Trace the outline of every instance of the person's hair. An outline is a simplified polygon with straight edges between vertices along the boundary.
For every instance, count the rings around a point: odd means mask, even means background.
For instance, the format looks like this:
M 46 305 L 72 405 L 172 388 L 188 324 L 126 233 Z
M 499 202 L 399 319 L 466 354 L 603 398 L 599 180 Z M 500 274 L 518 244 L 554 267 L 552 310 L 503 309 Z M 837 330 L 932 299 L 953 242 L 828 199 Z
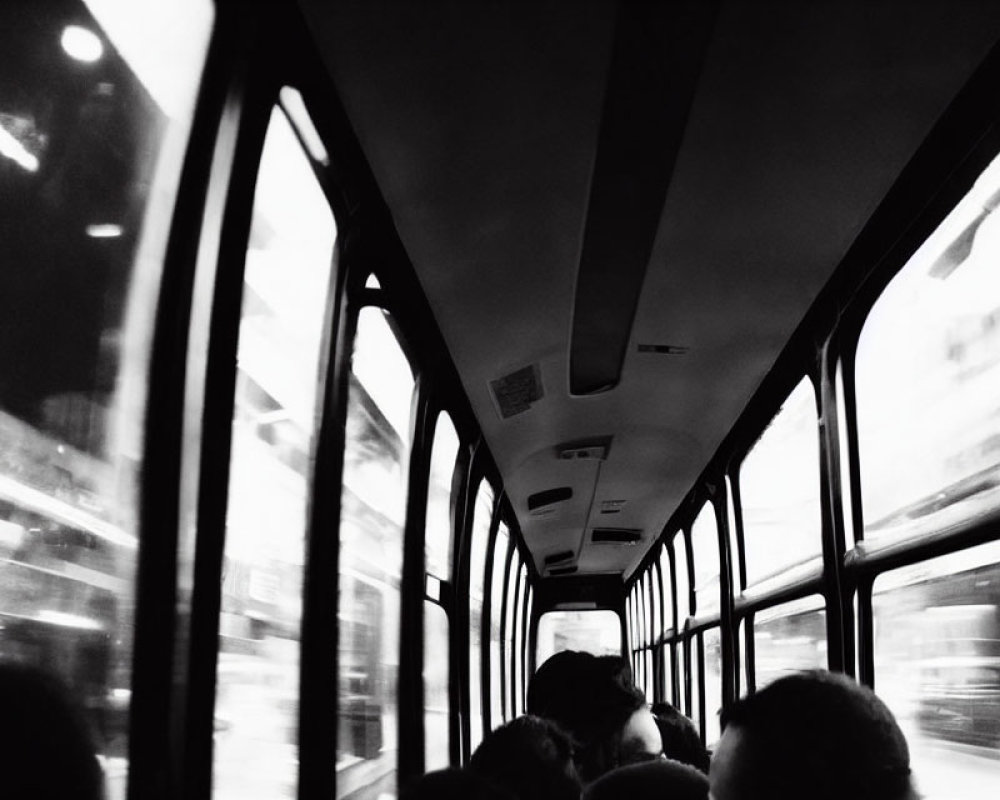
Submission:
M 578 800 L 581 786 L 573 761 L 573 744 L 569 736 L 552 721 L 531 715 L 519 717 L 488 734 L 472 756 L 468 766 L 469 770 L 507 791 L 519 800 Z
M 667 702 L 657 702 L 650 708 L 660 733 L 664 755 L 668 758 L 693 766 L 703 773 L 707 774 L 711 755 L 702 743 L 697 729 L 691 720 Z
M 465 770 L 451 768 L 428 773 L 419 778 L 402 792 L 401 800 L 517 800 L 513 796 L 490 783 L 482 777 Z
M 871 690 L 842 675 L 818 670 L 788 675 L 733 705 L 722 717 L 723 725 L 741 731 L 741 756 L 735 772 L 747 798 L 793 798 L 810 797 L 819 800 L 902 800 L 913 797 L 907 742 L 890 710 Z
M 103 795 L 103 774 L 97 758 L 91 731 L 86 720 L 58 679 L 31 666 L 13 663 L 0 663 L 0 758 L 4 763 L 2 782 L 4 797 L 13 800 L 52 800 L 69 797 L 85 800 L 99 800 Z
M 618 656 L 595 656 L 586 652 L 564 651 L 551 657 L 537 670 L 529 685 L 528 698 L 528 712 L 554 720 L 571 735 L 576 746 L 576 763 L 581 778 L 590 781 L 617 765 L 622 730 L 632 714 L 645 705 L 645 696 L 633 685 L 631 671 L 626 661 Z
M 660 800 L 665 797 L 671 800 L 703 800 L 707 797 L 709 784 L 706 776 L 689 765 L 669 760 L 659 760 L 614 769 L 599 778 L 588 786 L 584 796 L 585 800 L 619 800 L 624 797 L 630 800 Z

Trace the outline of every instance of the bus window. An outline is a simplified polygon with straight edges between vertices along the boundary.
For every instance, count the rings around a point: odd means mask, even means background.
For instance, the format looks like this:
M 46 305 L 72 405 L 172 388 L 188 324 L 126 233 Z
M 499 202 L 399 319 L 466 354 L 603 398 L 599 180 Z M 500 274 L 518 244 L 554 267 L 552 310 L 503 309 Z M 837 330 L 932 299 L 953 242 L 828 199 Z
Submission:
M 519 568 L 519 557 L 516 547 L 511 547 L 507 572 L 507 586 L 505 594 L 504 613 L 504 651 L 503 660 L 505 667 L 504 675 L 505 719 L 510 721 L 515 715 L 515 702 L 513 692 L 513 683 L 515 679 L 513 668 L 514 662 L 514 621 L 515 617 L 517 580 Z
M 273 109 L 260 162 L 245 270 L 237 362 L 238 366 L 232 435 L 219 644 L 213 781 L 215 796 L 244 797 L 248 787 L 266 787 L 274 797 L 295 797 L 297 748 L 299 637 L 309 481 L 313 450 L 320 352 L 336 230 L 330 208 L 289 123 L 280 108 Z
M 139 485 L 144 468 L 143 435 L 150 351 L 166 242 L 215 4 L 199 0 L 183 3 L 87 3 L 65 0 L 59 3 L 0 3 L 0 213 L 3 247 L 0 295 L 0 659 L 38 666 L 57 675 L 90 718 L 111 799 L 125 796 L 137 560 Z
M 425 769 L 430 770 L 446 767 L 450 763 L 449 683 L 450 648 L 449 617 L 440 604 L 440 583 L 451 581 L 453 541 L 452 506 L 451 499 L 459 442 L 452 420 L 446 412 L 440 412 L 436 421 L 428 479 L 424 534 L 425 538 L 425 571 L 428 584 L 437 587 L 437 594 L 424 603 L 424 653 L 423 680 L 425 720 Z
M 490 658 L 488 663 L 490 684 L 490 721 L 493 728 L 498 727 L 504 721 L 504 696 L 503 682 L 506 674 L 503 668 L 501 643 L 503 638 L 502 617 L 505 563 L 509 549 L 509 535 L 506 523 L 499 522 L 494 544 L 490 585 L 490 629 L 489 636 Z
M 739 593 L 742 589 L 739 565 L 739 558 L 738 539 L 734 485 L 731 477 L 727 475 L 725 479 L 726 487 L 728 540 L 731 582 L 734 593 Z
M 673 593 L 671 583 L 671 577 L 669 553 L 666 547 L 661 548 L 659 560 L 660 572 L 663 583 L 663 596 L 664 600 L 663 621 L 663 630 L 668 631 L 674 629 L 673 610 Z
M 379 308 L 365 307 L 359 314 L 353 349 L 346 422 L 339 560 L 338 728 L 337 745 L 338 792 L 341 796 L 367 788 L 376 798 L 379 786 L 391 781 L 396 767 L 397 729 L 396 705 L 399 658 L 400 585 L 409 452 L 410 408 L 414 385 L 411 369 L 388 322 L 387 314 Z
M 688 557 L 687 540 L 684 532 L 680 531 L 675 537 L 673 543 L 675 562 L 675 574 L 677 586 L 676 604 L 678 609 L 677 618 L 678 629 L 682 630 L 687 619 L 691 614 L 690 587 L 688 565 Z
M 469 714 L 470 728 L 470 748 L 473 752 L 483 738 L 482 717 L 482 614 L 483 610 L 486 560 L 494 497 L 491 485 L 483 479 L 479 485 L 474 506 L 471 530 L 470 555 L 469 606 L 470 617 L 468 670 L 470 702 Z
M 524 704 L 524 677 L 522 656 L 524 644 L 523 608 L 527 583 L 527 573 L 526 566 L 520 562 L 516 584 L 515 601 L 511 610 L 514 615 L 513 642 L 512 658 L 513 662 L 514 691 L 513 695 L 514 701 L 513 714 L 514 718 L 523 714 Z
M 522 663 L 522 685 L 525 709 L 527 704 L 527 688 L 530 678 L 530 674 L 529 670 L 530 666 L 529 652 L 530 646 L 530 624 L 533 601 L 533 590 L 529 582 L 527 588 L 525 606 L 525 619 L 523 639 L 523 647 L 521 651 Z
M 820 462 L 818 425 L 815 395 L 811 380 L 807 376 L 796 387 L 743 461 L 739 475 L 745 545 L 744 550 L 747 586 L 753 586 L 790 568 L 814 560 L 818 563 L 821 555 Z
M 454 538 L 452 534 L 451 503 L 452 479 L 455 471 L 459 442 L 452 420 L 445 411 L 438 415 L 434 437 L 427 495 L 425 534 L 425 557 L 426 571 L 443 581 L 451 581 L 452 542 Z
M 872 308 L 858 341 L 855 368 L 857 423 L 865 540 L 878 542 L 922 534 L 974 521 L 997 509 L 1000 480 L 1000 334 L 1000 273 L 995 266 L 1000 255 L 1000 215 L 994 212 L 1000 181 L 1000 158 L 987 168 L 975 185 L 895 277 Z
M 753 621 L 755 688 L 759 689 L 778 678 L 793 672 L 811 669 L 826 669 L 828 665 L 826 621 L 823 599 L 817 595 L 756 613 Z
M 688 651 L 690 668 L 690 683 L 686 712 L 698 730 L 703 732 L 702 719 L 700 704 L 701 691 L 699 677 L 702 672 L 698 645 L 700 636 L 693 635 L 685 641 L 685 645 Z
M 695 600 L 696 612 L 701 615 L 719 611 L 720 603 L 720 563 L 717 525 L 713 505 L 706 502 L 694 521 L 691 533 L 691 541 L 693 553 Z
M 659 641 L 662 636 L 663 630 L 662 610 L 661 601 L 661 582 L 659 576 L 659 565 L 655 560 L 651 566 L 649 571 L 650 579 L 650 599 L 653 621 L 652 632 L 652 642 L 655 643 Z
M 428 600 L 424 602 L 424 662 L 423 666 L 425 769 L 429 771 L 447 767 L 450 763 L 449 676 L 449 619 L 444 609 L 435 602 Z
M 879 575 L 873 586 L 875 689 L 896 715 L 910 746 L 912 764 L 920 795 L 928 800 L 964 800 L 1000 793 L 1000 771 L 996 770 L 1000 752 L 1000 542 L 995 542 Z
M 564 650 L 573 650 L 589 652 L 595 655 L 621 655 L 621 634 L 619 616 L 612 610 L 589 610 L 585 611 L 552 611 L 544 613 L 539 619 L 537 636 L 536 663 L 540 665 L 553 655 Z
M 705 720 L 706 742 L 710 747 L 717 741 L 721 734 L 720 713 L 722 705 L 722 673 L 721 632 L 720 628 L 716 627 L 706 630 L 702 635 L 704 658 L 705 680 Z

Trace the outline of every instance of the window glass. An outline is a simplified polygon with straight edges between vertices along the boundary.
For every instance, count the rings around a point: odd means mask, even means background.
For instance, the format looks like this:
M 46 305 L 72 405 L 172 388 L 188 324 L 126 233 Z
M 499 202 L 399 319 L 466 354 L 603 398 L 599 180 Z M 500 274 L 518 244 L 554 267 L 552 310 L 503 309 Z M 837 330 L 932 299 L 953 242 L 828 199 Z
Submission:
M 670 559 L 667 547 L 661 548 L 659 564 L 660 570 L 663 581 L 663 596 L 664 600 L 663 623 L 664 630 L 670 630 L 674 628 L 673 611 L 673 595 L 671 583 Z
M 663 631 L 663 627 L 661 599 L 661 591 L 662 583 L 659 573 L 659 567 L 658 563 L 654 561 L 650 569 L 651 583 L 651 607 L 653 611 L 653 643 L 658 642 L 662 636 Z
M 644 648 L 649 642 L 649 610 L 647 601 L 648 595 L 646 588 L 647 580 L 647 575 L 641 576 L 637 585 L 637 595 L 639 614 L 640 633 L 639 638 L 639 644 Z
M 218 732 L 214 749 L 214 795 L 226 798 L 243 797 L 249 788 L 267 786 L 274 797 L 294 797 L 296 785 L 299 637 L 310 465 L 313 450 L 320 351 L 336 229 L 328 203 L 285 115 L 277 107 L 272 114 L 260 162 L 246 264 L 237 360 L 238 366 L 232 437 L 215 715 Z
M 674 539 L 673 544 L 676 567 L 675 571 L 677 586 L 678 628 L 682 630 L 686 620 L 690 615 L 690 607 L 688 557 L 686 538 L 682 530 Z
M 702 636 L 705 666 L 705 705 L 706 741 L 710 747 L 718 740 L 721 734 L 720 715 L 722 704 L 722 675 L 721 630 L 716 627 L 705 631 Z
M 717 526 L 714 509 L 711 503 L 705 503 L 695 520 L 691 531 L 694 560 L 694 582 L 696 611 L 700 615 L 718 611 L 720 604 L 720 563 Z
M 843 368 L 843 362 L 838 360 L 836 375 L 836 393 L 838 428 L 839 468 L 841 487 L 841 500 L 847 548 L 853 547 L 855 539 L 853 516 L 853 504 L 851 486 L 847 412 L 846 407 Z
M 447 614 L 442 607 L 432 601 L 424 601 L 424 655 L 423 662 L 425 761 L 425 770 L 430 771 L 447 767 L 450 762 L 449 681 L 449 622 Z
M 747 455 L 740 469 L 740 485 L 744 531 L 747 586 L 752 586 L 789 568 L 821 556 L 820 462 L 817 412 L 813 384 L 807 376 L 793 390 L 767 428 Z
M 621 633 L 619 617 L 613 610 L 593 610 L 589 611 L 548 611 L 539 618 L 537 636 L 536 662 L 539 666 L 556 653 L 566 650 L 586 651 L 598 655 L 621 655 Z
M 53 672 L 92 723 L 110 798 L 124 798 L 126 787 L 140 481 L 144 465 L 143 432 L 151 342 L 168 231 L 214 9 L 210 2 L 112 4 L 0 2 L 0 227 L 3 249 L 0 289 L 0 657 Z
M 672 647 L 669 645 L 664 645 L 661 649 L 661 657 L 663 668 L 663 680 L 664 692 L 663 697 L 669 702 L 673 702 L 673 697 L 672 680 L 673 680 L 671 659 Z
M 425 554 L 426 571 L 443 581 L 451 581 L 452 533 L 451 494 L 453 477 L 459 445 L 459 441 L 453 424 L 449 415 L 443 411 L 438 417 L 435 431 L 429 475 L 425 532 Z
M 699 731 L 703 731 L 700 705 L 699 700 L 701 696 L 700 679 L 701 666 L 698 648 L 698 636 L 693 636 L 685 644 L 689 652 L 690 684 L 688 698 L 687 697 L 688 707 L 687 713 Z
M 969 800 L 1000 793 L 1000 770 L 996 769 L 1000 754 L 1000 541 L 896 570 L 878 577 L 873 589 L 875 689 L 895 714 L 909 743 L 918 792 L 926 800 Z
M 526 573 L 522 563 L 518 568 L 515 593 L 511 611 L 514 617 L 512 658 L 513 664 L 514 692 L 513 716 L 519 716 L 523 710 L 523 665 L 522 658 L 523 636 L 523 609 Z
M 375 787 L 391 779 L 396 763 L 400 600 L 399 595 L 410 440 L 409 405 L 415 383 L 410 368 L 382 309 L 367 307 L 360 311 L 354 344 L 346 418 L 339 563 L 338 751 L 337 755 L 338 787 L 346 788 L 348 772 L 352 777 L 352 788 Z M 363 770 L 353 768 L 363 761 L 370 762 Z
M 631 591 L 626 599 L 626 618 L 628 637 L 628 649 L 630 653 L 634 649 L 635 639 L 635 633 L 633 617 L 634 599 Z
M 753 620 L 755 681 L 757 690 L 784 675 L 799 671 L 813 669 L 826 669 L 828 665 L 826 620 L 822 597 L 812 596 L 799 601 L 786 604 L 758 613 Z
M 519 558 L 516 548 L 512 548 L 510 556 L 510 565 L 508 569 L 505 609 L 504 638 L 505 648 L 504 653 L 505 675 L 505 710 L 506 719 L 512 719 L 515 714 L 515 700 L 513 690 L 513 683 L 516 679 L 514 672 L 514 622 L 515 618 L 517 581 L 519 566 Z
M 469 609 L 470 613 L 469 650 L 470 724 L 471 750 L 475 750 L 483 737 L 482 720 L 482 616 L 484 596 L 485 567 L 493 505 L 493 489 L 484 479 L 479 486 L 474 507 L 474 514 L 471 528 Z
M 1000 320 L 1000 272 L 995 268 L 1000 251 L 1000 214 L 995 213 L 997 192 L 1000 187 L 1000 158 L 986 169 L 972 189 L 917 251 L 887 287 L 870 312 L 858 342 L 855 370 L 857 419 L 865 540 L 881 540 L 932 532 L 980 518 L 998 509 L 997 477 L 1000 466 Z
M 673 704 L 686 713 L 686 686 L 687 674 L 686 649 L 682 642 L 678 641 L 675 645 L 674 650 L 677 668 L 677 676 L 678 684 L 677 689 L 678 693 Z
M 501 628 L 504 579 L 504 570 L 509 547 L 509 536 L 506 524 L 500 521 L 494 543 L 490 589 L 490 632 L 489 636 L 490 658 L 489 665 L 490 687 L 490 716 L 492 728 L 498 727 L 503 719 L 504 702 L 503 679 L 505 674 L 502 668 L 501 643 L 503 633 Z
M 645 674 L 644 689 L 647 701 L 651 703 L 654 699 L 654 682 L 653 659 L 653 652 L 650 646 L 645 651 Z
M 731 478 L 728 474 L 725 478 L 727 498 L 727 515 L 728 537 L 731 582 L 734 593 L 738 593 L 742 590 L 739 566 L 739 554 L 735 496 L 733 483 Z

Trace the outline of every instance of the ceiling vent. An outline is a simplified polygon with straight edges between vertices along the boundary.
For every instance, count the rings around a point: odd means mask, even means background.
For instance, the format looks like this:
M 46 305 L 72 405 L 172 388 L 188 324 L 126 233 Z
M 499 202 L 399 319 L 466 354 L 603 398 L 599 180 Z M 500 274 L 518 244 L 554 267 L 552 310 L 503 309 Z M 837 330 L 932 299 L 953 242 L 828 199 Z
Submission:
M 638 529 L 610 528 L 595 528 L 592 532 L 591 541 L 596 544 L 612 544 L 633 545 L 637 543 L 641 540 L 642 531 Z
M 574 565 L 574 566 L 559 567 L 548 569 L 548 576 L 561 576 L 573 574 L 578 571 L 578 567 Z
M 621 512 L 626 502 L 624 499 L 617 499 L 613 500 L 605 500 L 600 502 L 599 513 L 603 515 L 617 514 Z
M 574 559 L 575 552 L 571 550 L 566 550 L 547 555 L 544 559 L 544 563 L 545 567 L 549 567 L 553 565 Z
M 570 499 L 573 495 L 572 487 L 559 487 L 534 493 L 528 497 L 527 502 L 528 511 L 533 513 L 548 506 Z
M 582 440 L 567 442 L 557 446 L 557 457 L 561 460 L 598 460 L 602 461 L 607 459 L 612 439 L 610 435 Z
M 648 353 L 666 355 L 684 355 L 688 353 L 690 348 L 686 346 L 659 344 L 644 344 L 640 343 L 637 347 L 639 353 Z
M 503 420 L 530 410 L 532 404 L 544 397 L 539 364 L 535 363 L 490 382 L 491 395 L 493 399 L 498 413 Z

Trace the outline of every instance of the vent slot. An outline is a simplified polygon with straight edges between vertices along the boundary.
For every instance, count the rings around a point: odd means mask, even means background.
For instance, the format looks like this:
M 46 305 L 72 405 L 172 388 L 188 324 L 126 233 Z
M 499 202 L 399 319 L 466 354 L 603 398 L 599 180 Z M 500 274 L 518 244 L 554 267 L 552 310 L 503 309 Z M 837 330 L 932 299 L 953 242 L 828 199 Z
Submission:
M 544 564 L 546 567 L 566 561 L 573 560 L 575 553 L 571 550 L 567 550 L 551 554 L 544 558 Z
M 548 574 L 551 576 L 560 576 L 569 575 L 577 572 L 579 567 L 573 566 L 560 567 L 549 569 Z
M 611 436 L 602 436 L 583 440 L 578 440 L 561 444 L 556 447 L 557 457 L 561 460 L 573 460 L 577 459 L 592 460 L 606 460 L 609 454 L 612 438 Z
M 591 541 L 596 544 L 618 544 L 633 545 L 641 540 L 642 531 L 638 529 L 608 528 L 595 528 L 592 532 Z
M 537 509 L 570 499 L 573 495 L 573 491 L 571 487 L 559 487 L 531 494 L 528 498 L 527 505 L 529 512 L 533 512 Z
M 621 512 L 626 502 L 624 499 L 617 499 L 613 500 L 605 500 L 600 502 L 600 514 L 617 514 Z
M 490 382 L 491 395 L 501 418 L 506 419 L 529 410 L 533 404 L 545 396 L 538 363 L 529 365 Z

